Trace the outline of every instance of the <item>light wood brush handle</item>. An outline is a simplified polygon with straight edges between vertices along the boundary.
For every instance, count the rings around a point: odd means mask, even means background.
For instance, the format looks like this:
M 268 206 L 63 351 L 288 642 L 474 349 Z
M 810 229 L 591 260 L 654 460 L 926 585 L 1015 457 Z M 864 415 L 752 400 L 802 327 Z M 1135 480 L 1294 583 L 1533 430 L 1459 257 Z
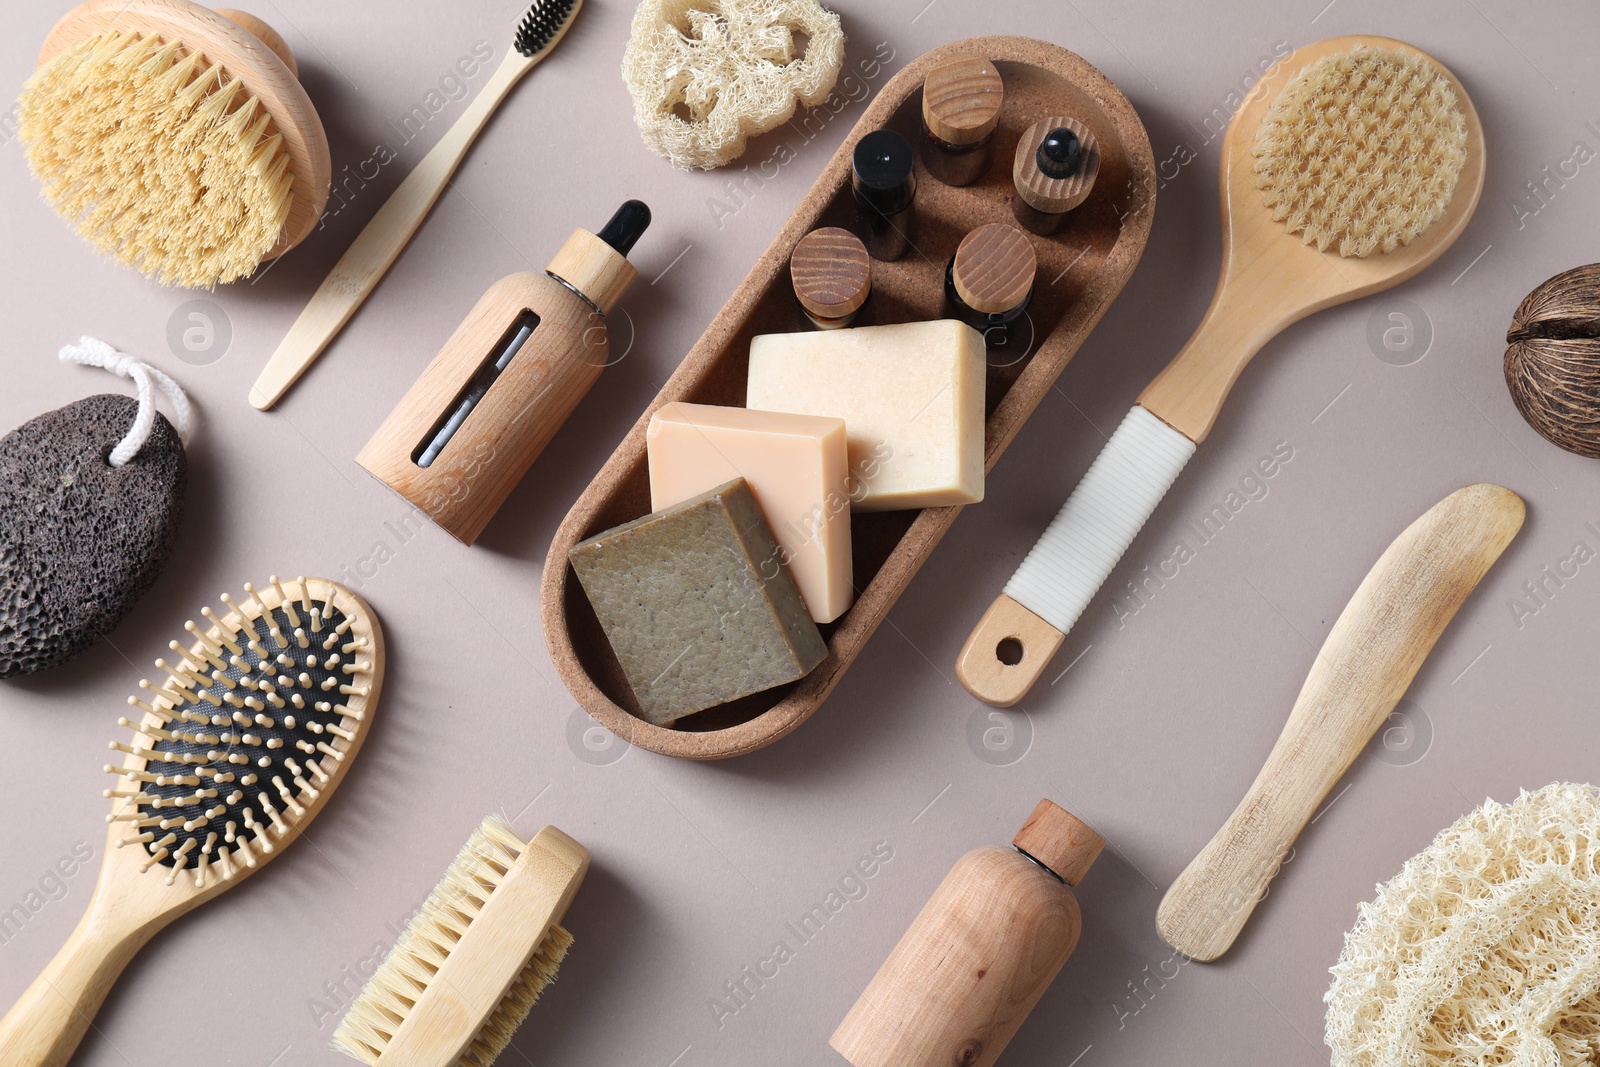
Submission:
M 530 58 L 511 48 L 479 95 L 394 192 L 328 274 L 260 374 L 251 389 L 249 401 L 257 410 L 269 410 L 322 352 L 369 295 L 420 226 L 475 139 L 503 99 L 523 76 L 551 51 L 559 34 Z
M 1217 958 L 1231 946 L 1289 850 L 1322 801 L 1396 705 L 1451 618 L 1519 530 L 1526 510 L 1519 496 L 1496 485 L 1476 484 L 1452 493 L 1409 526 L 1382 554 L 1334 625 L 1315 660 L 1283 730 L 1250 790 L 1226 823 L 1166 892 L 1156 922 L 1163 938 L 1188 957 L 1205 962 Z
M 93 904 L 64 946 L 0 1021 L 0 1062 L 9 1067 L 64 1067 L 72 1057 L 109 990 L 133 956 L 166 922 L 128 923 L 104 914 Z

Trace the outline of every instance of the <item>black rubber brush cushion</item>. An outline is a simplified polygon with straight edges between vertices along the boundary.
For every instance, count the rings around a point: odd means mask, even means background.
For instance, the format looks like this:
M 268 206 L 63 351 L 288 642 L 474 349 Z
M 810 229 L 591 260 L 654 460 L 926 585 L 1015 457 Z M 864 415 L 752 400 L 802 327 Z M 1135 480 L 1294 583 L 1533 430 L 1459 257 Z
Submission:
M 158 413 L 149 439 L 135 458 L 115 469 L 106 458 L 132 425 L 139 406 L 135 398 L 103 393 L 42 415 L 0 438 L 0 679 L 27 674 L 62 664 L 111 631 L 155 581 L 172 551 L 180 521 L 187 478 L 184 448 L 171 424 Z

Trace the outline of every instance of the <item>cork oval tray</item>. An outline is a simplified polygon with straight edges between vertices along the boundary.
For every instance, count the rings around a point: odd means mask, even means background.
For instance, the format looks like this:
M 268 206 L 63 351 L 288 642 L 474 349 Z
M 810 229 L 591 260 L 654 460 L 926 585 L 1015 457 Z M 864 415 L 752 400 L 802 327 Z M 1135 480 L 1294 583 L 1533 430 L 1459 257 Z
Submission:
M 919 142 L 922 81 L 930 66 L 961 55 L 987 56 L 1004 79 L 1006 95 L 991 170 L 974 185 L 956 189 L 936 181 L 918 164 L 916 249 L 896 263 L 874 262 L 873 323 L 943 318 L 945 264 L 966 232 L 988 221 L 1011 221 L 1011 162 L 1018 139 L 1035 120 L 1053 115 L 1074 116 L 1090 126 L 1103 155 L 1095 190 L 1070 221 L 1051 238 L 1032 237 L 1039 260 L 1038 280 L 1029 311 L 1035 337 L 1026 357 L 991 355 L 987 381 L 986 470 L 992 467 L 1132 274 L 1149 236 L 1155 196 L 1154 163 L 1146 131 L 1126 97 L 1099 71 L 1073 52 L 1027 37 L 993 36 L 961 40 L 926 53 L 898 72 L 873 101 L 791 217 L 564 519 L 551 546 L 542 581 L 542 620 L 553 659 L 568 689 L 592 717 L 625 740 L 661 754 L 695 759 L 719 759 L 755 751 L 786 735 L 814 713 L 841 678 L 957 515 L 959 506 L 852 516 L 855 604 L 835 622 L 822 627 L 829 656 L 805 678 L 659 727 L 637 718 L 634 697 L 566 557 L 570 548 L 585 538 L 650 512 L 645 433 L 651 414 L 670 401 L 743 407 L 750 340 L 754 335 L 800 329 L 786 262 L 797 240 L 819 225 L 854 226 L 851 157 L 857 139 L 886 126 Z

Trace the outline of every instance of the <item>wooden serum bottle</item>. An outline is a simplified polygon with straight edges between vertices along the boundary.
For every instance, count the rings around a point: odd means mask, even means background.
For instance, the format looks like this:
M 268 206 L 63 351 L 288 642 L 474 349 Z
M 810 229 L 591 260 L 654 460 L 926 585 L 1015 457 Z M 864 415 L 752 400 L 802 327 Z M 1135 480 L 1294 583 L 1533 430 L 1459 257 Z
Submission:
M 956 863 L 831 1038 L 830 1045 L 855 1067 L 991 1067 L 1076 947 L 1081 927 L 1081 912 L 1072 891 L 1095 860 L 1105 843 L 1091 828 L 1049 800 L 1041 800 L 1008 848 L 989 846 L 971 851 Z
M 360 465 L 422 510 L 461 542 L 470 546 L 594 382 L 611 357 L 606 316 L 638 273 L 625 257 L 650 223 L 650 209 L 640 201 L 628 200 L 597 235 L 578 228 L 562 246 L 545 271 L 512 274 L 491 286 L 356 458 Z
M 1032 294 L 1037 270 L 1037 255 L 1028 236 L 1009 223 L 995 222 L 976 227 L 964 237 L 948 264 L 945 274 L 946 301 L 952 315 L 983 333 L 986 346 L 991 352 L 1006 349 L 1011 342 L 1011 325 L 1025 313 Z
M 940 182 L 957 187 L 971 184 L 986 174 L 994 158 L 994 141 L 1004 98 L 1003 82 L 993 63 L 982 57 L 961 57 L 939 64 L 926 74 L 922 96 L 922 160 L 929 173 Z
M 1092 192 L 1100 164 L 1098 142 L 1088 127 L 1078 120 L 1065 117 L 1049 117 L 1031 125 L 1019 140 L 1013 164 L 1014 195 L 1012 203 L 1013 213 L 1019 223 L 1035 234 L 1046 236 L 1055 234 Z
M 809 232 L 797 242 L 790 258 L 791 282 L 805 320 L 818 329 L 835 329 L 857 324 L 858 314 L 872 291 L 871 260 L 864 244 L 855 234 L 838 227 L 824 227 Z

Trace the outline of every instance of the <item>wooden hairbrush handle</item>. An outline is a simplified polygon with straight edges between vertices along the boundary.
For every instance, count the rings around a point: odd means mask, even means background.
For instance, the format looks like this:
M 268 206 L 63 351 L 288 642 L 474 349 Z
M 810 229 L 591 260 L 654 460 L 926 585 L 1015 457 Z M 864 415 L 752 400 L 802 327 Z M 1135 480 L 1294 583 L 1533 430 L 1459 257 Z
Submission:
M 1201 962 L 1216 959 L 1232 945 L 1291 846 L 1325 797 L 1394 708 L 1452 617 L 1521 527 L 1526 510 L 1520 497 L 1500 486 L 1479 483 L 1454 492 L 1410 525 L 1382 554 L 1332 628 L 1312 666 L 1283 731 L 1246 796 L 1222 828 L 1169 888 L 1158 910 L 1157 924 L 1163 939 L 1186 955 Z
M 140 948 L 166 923 L 166 916 L 151 922 L 132 923 L 116 913 L 104 914 L 98 906 L 98 896 L 63 947 L 0 1021 L 0 1063 L 10 1067 L 63 1067 L 69 1062 L 113 983 Z

